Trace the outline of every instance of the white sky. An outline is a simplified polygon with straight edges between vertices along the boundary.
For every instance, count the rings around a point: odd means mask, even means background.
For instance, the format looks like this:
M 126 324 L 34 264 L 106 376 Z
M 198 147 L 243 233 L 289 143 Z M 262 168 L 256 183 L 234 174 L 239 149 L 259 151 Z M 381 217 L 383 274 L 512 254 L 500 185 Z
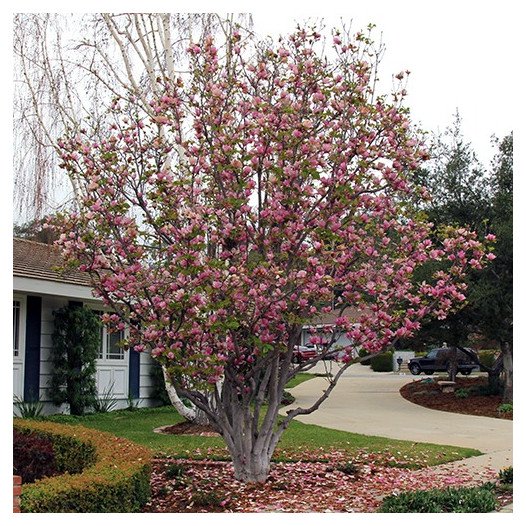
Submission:
M 402 70 L 411 70 L 408 88 L 408 101 L 414 120 L 430 131 L 442 130 L 452 122 L 452 116 L 458 107 L 462 118 L 465 137 L 470 140 L 483 161 L 489 160 L 490 135 L 503 136 L 513 129 L 517 121 L 517 72 L 521 65 L 519 20 L 523 19 L 520 0 L 479 1 L 467 0 L 401 0 L 295 1 L 279 0 L 239 1 L 204 0 L 156 1 L 122 1 L 102 2 L 96 0 L 82 6 L 89 6 L 90 12 L 107 11 L 110 4 L 113 11 L 167 11 L 206 12 L 213 11 L 252 12 L 254 16 L 255 30 L 262 35 L 292 32 L 297 22 L 309 17 L 324 17 L 328 27 L 353 20 L 353 28 L 360 29 L 371 23 L 376 24 L 377 35 L 381 35 L 387 51 L 380 69 L 380 76 L 386 91 L 391 87 L 391 76 Z M 13 12 L 35 11 L 58 12 L 70 12 L 72 4 L 64 2 L 22 1 L 8 7 Z
M 465 137 L 470 140 L 483 161 L 487 160 L 491 135 L 504 136 L 513 129 L 516 115 L 515 76 L 518 65 L 518 36 L 511 28 L 519 13 L 509 8 L 519 2 L 422 1 L 418 2 L 400 1 L 370 1 L 341 2 L 342 8 L 331 10 L 325 18 L 328 26 L 338 25 L 341 19 L 345 21 L 353 19 L 353 27 L 357 30 L 371 23 L 376 24 L 377 35 L 382 37 L 386 50 L 380 69 L 380 76 L 385 92 L 391 88 L 391 76 L 402 70 L 410 70 L 407 101 L 414 120 L 430 131 L 442 130 L 452 122 L 452 116 L 458 107 L 462 118 Z M 290 13 L 279 14 L 266 10 L 254 13 L 255 29 L 263 33 L 288 32 L 294 27 L 294 15 Z M 312 14 L 320 14 L 319 10 L 311 10 Z M 322 1 L 323 5 L 333 5 Z

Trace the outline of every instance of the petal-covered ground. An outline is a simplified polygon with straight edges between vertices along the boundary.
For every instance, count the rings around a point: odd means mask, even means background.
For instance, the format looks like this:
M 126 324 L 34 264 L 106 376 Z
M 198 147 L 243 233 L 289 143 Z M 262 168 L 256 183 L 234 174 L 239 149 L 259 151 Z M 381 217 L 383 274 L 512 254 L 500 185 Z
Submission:
M 355 512 L 375 512 L 385 495 L 421 489 L 442 488 L 448 486 L 467 486 L 475 484 L 467 470 L 457 469 L 438 475 L 429 468 L 413 471 L 397 467 L 389 467 L 373 455 L 364 454 L 350 463 L 336 453 L 330 462 L 303 462 L 273 463 L 270 476 L 264 484 L 247 484 L 234 480 L 232 463 L 221 461 L 208 461 L 159 459 L 154 462 L 152 478 L 152 498 L 143 511 L 148 512 Z M 496 480 L 496 473 L 489 471 L 483 475 L 488 480 Z

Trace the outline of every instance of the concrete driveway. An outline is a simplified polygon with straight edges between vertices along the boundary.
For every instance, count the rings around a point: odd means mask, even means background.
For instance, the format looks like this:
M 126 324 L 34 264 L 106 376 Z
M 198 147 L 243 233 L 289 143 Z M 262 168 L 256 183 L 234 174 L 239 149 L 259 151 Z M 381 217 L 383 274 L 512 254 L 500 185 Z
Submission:
M 497 471 L 512 464 L 512 443 L 513 425 L 512 421 L 492 418 L 457 414 L 429 409 L 414 404 L 401 397 L 399 390 L 402 385 L 420 378 L 410 375 L 400 375 L 392 373 L 375 373 L 368 367 L 357 364 L 350 367 L 340 379 L 335 389 L 319 409 L 310 415 L 301 416 L 297 419 L 303 422 L 356 433 L 379 436 L 397 439 L 474 448 L 480 450 L 484 455 L 460 461 L 461 466 L 469 468 L 474 474 L 485 467 Z M 323 378 L 315 378 L 299 385 L 290 391 L 296 399 L 294 406 L 308 407 L 313 403 L 327 386 L 327 380 Z M 320 362 L 312 372 L 325 373 L 324 364 Z

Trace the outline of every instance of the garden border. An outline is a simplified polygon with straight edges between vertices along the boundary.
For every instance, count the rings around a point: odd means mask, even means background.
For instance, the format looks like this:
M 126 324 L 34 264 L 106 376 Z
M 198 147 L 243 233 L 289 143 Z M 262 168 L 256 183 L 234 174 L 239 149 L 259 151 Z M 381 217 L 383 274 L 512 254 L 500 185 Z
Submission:
M 23 432 L 32 432 L 52 438 L 61 437 L 92 445 L 96 451 L 96 461 L 80 473 L 75 474 L 67 473 L 55 477 L 45 478 L 30 484 L 23 485 L 20 506 L 21 512 L 46 512 L 50 513 L 65 512 L 87 513 L 92 512 L 115 513 L 138 512 L 147 501 L 150 495 L 150 477 L 152 453 L 147 449 L 122 438 L 103 432 L 83 427 L 43 421 L 14 419 L 14 427 Z

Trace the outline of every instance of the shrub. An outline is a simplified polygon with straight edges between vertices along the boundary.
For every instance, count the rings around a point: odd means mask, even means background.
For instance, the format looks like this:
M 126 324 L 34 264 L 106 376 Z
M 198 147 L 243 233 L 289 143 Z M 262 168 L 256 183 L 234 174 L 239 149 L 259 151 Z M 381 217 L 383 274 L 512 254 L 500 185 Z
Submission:
M 43 411 L 44 407 L 43 403 L 39 399 L 33 400 L 25 400 L 22 398 L 15 395 L 13 398 L 13 402 L 19 414 L 20 418 L 36 418 L 40 417 Z
M 93 410 L 97 413 L 106 413 L 111 411 L 117 407 L 118 401 L 115 395 L 113 394 L 114 382 L 112 382 L 100 395 L 93 400 L 92 404 Z
M 157 362 L 151 366 L 150 371 L 150 376 L 152 383 L 151 397 L 157 400 L 160 404 L 164 406 L 172 404 L 167 393 L 165 383 L 162 366 Z
M 282 395 L 281 404 L 282 405 L 288 405 L 292 404 L 295 400 L 295 397 L 288 391 L 284 391 Z
M 373 371 L 378 372 L 393 372 L 393 353 L 391 350 L 390 352 L 386 352 L 375 356 L 371 358 L 371 367 Z
M 165 475 L 169 478 L 178 478 L 182 477 L 185 473 L 187 469 L 183 466 L 178 464 L 171 464 L 165 468 Z
M 469 389 L 471 393 L 477 396 L 493 396 L 501 394 L 502 388 L 500 381 L 498 385 L 492 386 L 494 385 L 488 385 L 474 386 Z
M 97 398 L 97 391 L 95 378 L 96 362 L 99 352 L 101 323 L 98 316 L 88 306 L 74 306 L 64 307 L 53 312 L 54 318 L 54 331 L 52 337 L 53 344 L 50 355 L 52 367 L 49 394 L 54 404 L 69 403 L 70 413 L 74 415 L 83 415 L 87 408 L 93 406 Z
M 199 490 L 192 495 L 191 499 L 194 504 L 199 507 L 208 507 L 215 508 L 220 507 L 225 497 L 221 495 L 215 491 L 205 491 Z
M 350 461 L 346 462 L 337 466 L 336 467 L 337 470 L 351 476 L 356 476 L 360 474 L 360 469 L 357 465 Z
M 30 432 L 50 438 L 53 443 L 57 466 L 67 473 L 28 484 L 24 484 L 21 500 L 21 511 L 26 512 L 40 512 L 55 513 L 66 512 L 89 513 L 123 513 L 139 511 L 149 498 L 150 492 L 150 467 L 151 453 L 147 449 L 120 438 L 96 430 L 44 421 L 30 421 L 15 419 L 15 428 L 22 432 Z
M 499 471 L 499 482 L 502 484 L 513 484 L 513 467 L 510 466 Z
M 365 349 L 360 349 L 358 352 L 358 356 L 361 358 L 371 353 Z M 371 358 L 368 359 L 360 362 L 362 365 L 367 366 L 371 365 Z
M 443 490 L 438 490 L 407 492 L 394 496 L 390 496 L 384 499 L 378 511 L 381 513 L 485 513 L 493 511 L 496 508 L 497 502 L 496 498 L 492 491 L 483 487 L 472 487 L 474 488 L 461 487 L 455 488 L 451 487 Z
M 504 403 L 506 404 L 501 404 L 497 409 L 498 412 L 501 413 L 509 413 L 513 412 L 513 405 L 509 403 Z
M 15 474 L 21 476 L 23 481 L 27 483 L 33 482 L 44 477 L 50 477 L 55 475 L 59 472 L 57 469 L 53 447 L 51 440 L 45 437 L 32 433 L 22 433 L 15 429 L 13 431 L 13 470 Z
M 478 357 L 481 364 L 486 367 L 491 369 L 492 368 L 494 364 L 496 359 L 494 351 L 481 351 L 478 353 Z
M 470 396 L 470 392 L 469 390 L 464 388 L 461 388 L 455 391 L 455 396 L 458 398 L 464 399 L 469 397 Z

